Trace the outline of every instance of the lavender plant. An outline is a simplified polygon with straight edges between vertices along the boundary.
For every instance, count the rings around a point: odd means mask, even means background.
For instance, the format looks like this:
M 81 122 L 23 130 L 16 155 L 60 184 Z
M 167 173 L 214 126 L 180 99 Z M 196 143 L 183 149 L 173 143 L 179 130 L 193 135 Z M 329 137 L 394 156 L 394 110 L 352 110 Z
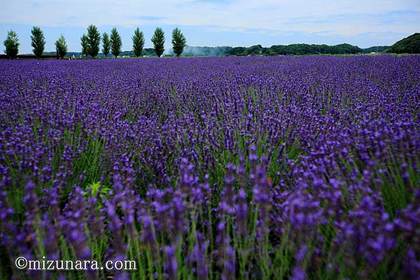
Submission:
M 0 61 L 0 279 L 107 279 L 243 279 L 416 279 L 420 271 L 420 205 L 419 196 L 420 132 L 420 56 L 379 56 L 315 57 L 243 57 L 180 59 L 44 61 Z M 79 271 L 20 271 L 13 265 L 17 256 L 56 259 L 135 260 L 138 268 L 132 271 L 101 270 Z

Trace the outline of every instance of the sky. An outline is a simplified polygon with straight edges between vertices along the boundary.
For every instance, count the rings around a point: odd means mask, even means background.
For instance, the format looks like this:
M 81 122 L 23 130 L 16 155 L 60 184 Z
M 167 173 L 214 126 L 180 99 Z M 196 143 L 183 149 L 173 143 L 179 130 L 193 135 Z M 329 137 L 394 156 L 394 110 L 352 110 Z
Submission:
M 31 53 L 30 32 L 33 25 L 40 26 L 44 32 L 46 40 L 46 51 L 55 51 L 54 43 L 61 34 L 65 36 L 70 51 L 80 51 L 80 38 L 89 24 L 95 24 L 101 32 L 109 32 L 113 26 L 118 29 L 123 40 L 123 50 L 132 50 L 131 38 L 135 28 L 139 27 L 145 34 L 145 47 L 152 47 L 150 39 L 156 27 L 162 27 L 166 34 L 166 48 L 170 49 L 170 36 L 173 28 L 180 27 L 187 39 L 187 44 L 191 46 L 249 46 L 259 44 L 267 47 L 276 44 L 307 43 L 322 44 L 332 44 L 348 43 L 362 47 L 381 45 L 391 45 L 402 38 L 420 31 L 420 0 L 272 0 L 119 0 L 97 0 L 93 1 L 83 0 L 12 0 L 0 0 L 0 38 L 3 42 L 9 30 L 17 31 L 20 43 L 20 53 Z

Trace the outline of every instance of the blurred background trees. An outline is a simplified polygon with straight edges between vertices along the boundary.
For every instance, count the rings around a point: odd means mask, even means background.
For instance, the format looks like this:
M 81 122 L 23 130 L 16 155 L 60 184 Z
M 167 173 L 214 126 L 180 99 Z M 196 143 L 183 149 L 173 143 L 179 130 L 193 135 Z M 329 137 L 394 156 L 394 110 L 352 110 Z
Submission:
M 111 51 L 114 56 L 114 57 L 118 57 L 118 56 L 121 52 L 122 43 L 121 38 L 116 28 L 114 27 L 111 31 L 110 39 L 111 45 Z
M 182 32 L 177 28 L 176 28 L 173 30 L 172 37 L 173 50 L 177 57 L 179 57 L 182 53 L 186 44 L 186 39 Z
M 67 52 L 67 44 L 65 39 L 63 35 L 61 35 L 59 39 L 55 42 L 56 50 L 57 57 L 63 59 Z
M 136 57 L 138 57 L 142 55 L 144 44 L 144 39 L 143 32 L 140 31 L 139 28 L 136 28 L 134 32 L 134 34 L 132 38 L 133 42 L 133 52 Z
M 87 34 L 83 34 L 83 36 L 81 38 L 82 56 L 87 56 L 88 54 L 88 50 L 89 46 L 88 43 L 88 39 L 86 35 Z
M 165 38 L 164 31 L 159 27 L 155 29 L 153 36 L 151 40 L 154 46 L 154 49 L 157 56 L 160 57 L 163 53 L 165 49 L 164 48 Z
M 33 52 L 36 57 L 39 58 L 41 57 L 44 51 L 45 45 L 45 40 L 44 35 L 40 27 L 34 26 L 31 31 L 31 39 L 32 43 L 31 44 L 33 48 Z
M 19 41 L 16 32 L 12 31 L 9 31 L 6 39 L 4 42 L 5 50 L 6 55 L 10 58 L 16 58 L 18 53 Z
M 87 51 L 89 55 L 93 58 L 94 58 L 98 55 L 99 51 L 100 38 L 101 38 L 100 34 L 96 26 L 94 25 L 90 25 L 87 29 L 87 41 L 88 49 Z
M 110 40 L 109 35 L 105 32 L 104 34 L 103 32 L 102 41 L 103 47 L 102 51 L 105 57 L 109 55 L 110 51 Z

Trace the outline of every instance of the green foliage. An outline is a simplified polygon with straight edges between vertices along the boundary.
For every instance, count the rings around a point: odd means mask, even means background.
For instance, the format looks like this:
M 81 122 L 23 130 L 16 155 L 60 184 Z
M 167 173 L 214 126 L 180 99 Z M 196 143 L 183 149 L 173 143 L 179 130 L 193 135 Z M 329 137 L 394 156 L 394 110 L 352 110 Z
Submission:
M 17 57 L 19 44 L 18 38 L 16 32 L 12 31 L 9 31 L 6 40 L 4 41 L 5 51 L 6 55 L 11 58 L 15 58 Z
M 45 45 L 45 39 L 42 30 L 41 31 L 40 27 L 34 26 L 31 31 L 31 39 L 32 43 L 31 44 L 33 48 L 33 52 L 37 58 L 40 58 L 42 55 L 44 51 Z
M 179 57 L 182 53 L 186 44 L 186 40 L 185 37 L 181 31 L 177 28 L 176 28 L 173 30 L 172 37 L 173 50 L 177 57 Z
M 420 53 L 420 33 L 416 33 L 399 41 L 394 44 L 388 51 L 388 52 L 393 53 Z
M 105 196 L 111 191 L 111 187 L 105 185 L 101 185 L 101 183 L 100 181 L 96 181 L 96 182 L 89 184 L 87 188 L 89 191 L 92 197 L 97 197 L 98 195 Z
M 399 211 L 407 206 L 412 199 L 412 190 L 415 189 L 420 181 L 420 176 L 411 166 L 415 166 L 419 162 L 413 162 L 407 170 L 407 176 L 404 180 L 404 175 L 401 171 L 401 167 L 403 163 L 394 159 L 392 159 L 381 163 L 383 172 L 378 172 L 377 176 L 382 179 L 383 182 L 380 190 L 383 198 L 385 208 L 387 212 L 391 217 L 395 217 L 398 212 Z
M 103 155 L 104 145 L 103 140 L 89 137 L 84 151 L 74 160 L 73 165 L 73 173 L 78 175 L 74 179 L 79 180 L 80 175 L 84 174 L 84 179 L 81 184 L 81 186 L 86 186 L 88 183 L 97 181 L 100 179 L 101 171 L 101 160 Z
M 165 42 L 164 31 L 160 28 L 159 27 L 155 29 L 153 36 L 151 40 L 154 46 L 154 50 L 155 50 L 157 56 L 159 57 L 163 54 L 164 50 L 164 44 Z
M 82 54 L 82 56 L 87 56 L 88 54 L 88 47 L 89 49 L 88 39 L 86 35 L 87 34 L 83 34 L 83 36 L 81 38 Z
M 61 35 L 59 39 L 55 42 L 56 49 L 56 53 L 58 58 L 64 58 L 67 52 L 67 46 L 66 41 L 63 35 Z
M 90 25 L 87 29 L 87 43 L 88 47 L 87 52 L 93 58 L 97 56 L 99 52 L 99 48 L 100 42 L 101 37 L 99 32 L 96 26 L 94 25 Z
M 122 43 L 121 38 L 116 28 L 114 27 L 111 31 L 110 42 L 111 40 L 111 50 L 112 54 L 116 57 L 121 53 L 121 49 Z
M 142 55 L 144 44 L 144 38 L 143 34 L 139 29 L 137 27 L 132 38 L 133 42 L 133 52 L 136 57 L 138 57 Z
M 104 56 L 108 56 L 108 55 L 110 52 L 111 44 L 110 40 L 109 35 L 105 32 L 102 37 L 103 48 L 102 51 L 104 55 Z

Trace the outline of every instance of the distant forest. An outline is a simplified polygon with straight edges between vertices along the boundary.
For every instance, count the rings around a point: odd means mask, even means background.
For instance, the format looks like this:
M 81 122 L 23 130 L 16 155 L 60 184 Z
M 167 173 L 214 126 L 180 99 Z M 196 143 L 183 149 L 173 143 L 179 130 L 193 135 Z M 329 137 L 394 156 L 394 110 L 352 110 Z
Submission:
M 246 47 L 236 47 L 231 49 L 226 53 L 229 55 L 247 56 L 248 55 L 299 55 L 322 54 L 355 54 L 362 53 L 379 52 L 383 52 L 390 47 L 384 46 L 372 47 L 366 50 L 349 44 L 341 44 L 333 46 L 326 45 L 324 44 L 320 45 L 312 44 L 291 44 L 289 45 L 274 45 L 268 48 L 265 48 L 260 45 L 257 45 L 245 48 Z
M 266 48 L 260 45 L 256 45 L 249 47 L 220 47 L 219 50 L 221 55 L 233 55 L 237 56 L 260 55 L 305 55 L 328 54 L 338 55 L 353 54 L 376 53 L 405 53 L 409 54 L 420 53 L 420 33 L 416 33 L 401 40 L 390 46 L 375 46 L 363 49 L 350 44 L 342 44 L 331 46 L 323 44 L 319 45 L 315 44 L 300 44 L 280 45 L 276 45 Z M 185 51 L 185 56 L 187 53 L 187 48 Z M 205 47 L 202 51 L 206 51 Z
M 326 45 L 304 44 L 292 44 L 290 45 L 274 45 L 268 48 L 258 45 L 247 47 L 230 47 L 226 46 L 218 47 L 202 47 L 186 46 L 183 52 L 182 56 L 186 57 L 197 56 L 245 56 L 264 55 L 268 56 L 279 55 L 300 55 L 333 54 L 359 54 L 376 52 L 379 53 L 384 52 L 390 48 L 390 46 L 376 46 L 364 49 L 348 44 L 343 44 L 332 46 Z M 156 56 L 155 52 L 153 48 L 145 48 L 143 51 L 143 56 L 149 57 Z M 124 56 L 133 56 L 133 51 L 124 51 L 119 55 Z M 70 52 L 66 55 L 70 57 L 74 55 L 77 57 L 82 54 L 79 52 Z M 167 56 L 173 56 L 174 54 L 170 51 L 164 55 Z M 101 57 L 103 56 L 100 52 L 97 57 Z M 49 55 L 56 55 L 52 51 Z

